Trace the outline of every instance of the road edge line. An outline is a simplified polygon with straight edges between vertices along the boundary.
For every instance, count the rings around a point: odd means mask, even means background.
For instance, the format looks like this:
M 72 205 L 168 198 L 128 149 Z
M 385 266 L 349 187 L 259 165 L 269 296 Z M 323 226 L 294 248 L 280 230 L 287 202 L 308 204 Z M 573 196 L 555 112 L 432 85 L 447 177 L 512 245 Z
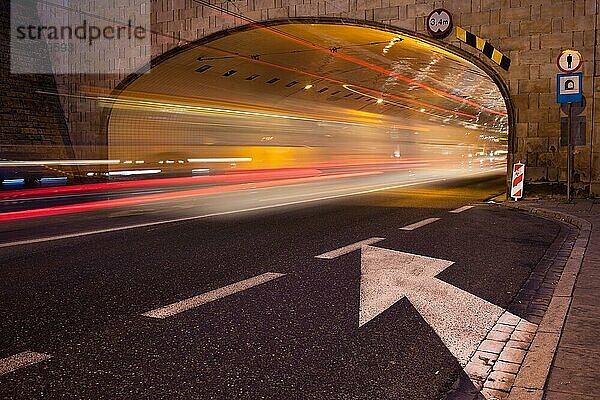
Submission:
M 578 236 L 554 292 L 550 303 L 539 326 L 532 343 L 518 372 L 508 398 L 510 400 L 538 400 L 543 397 L 546 385 L 566 320 L 566 317 L 571 305 L 573 289 L 582 264 L 590 237 L 592 224 L 587 220 L 562 212 L 521 204 L 508 200 L 500 204 L 504 207 L 526 211 L 532 214 L 561 221 L 579 228 Z

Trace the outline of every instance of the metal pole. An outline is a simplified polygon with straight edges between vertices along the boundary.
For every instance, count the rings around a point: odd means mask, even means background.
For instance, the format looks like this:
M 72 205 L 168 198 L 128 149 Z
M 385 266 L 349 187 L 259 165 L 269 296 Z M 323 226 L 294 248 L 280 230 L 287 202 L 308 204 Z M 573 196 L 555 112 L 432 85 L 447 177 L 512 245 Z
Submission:
M 568 137 L 568 144 L 567 148 L 568 152 L 567 157 L 567 201 L 570 202 L 571 200 L 571 195 L 572 173 L 573 166 L 572 159 L 572 130 L 571 115 L 572 103 L 568 103 L 567 131 Z

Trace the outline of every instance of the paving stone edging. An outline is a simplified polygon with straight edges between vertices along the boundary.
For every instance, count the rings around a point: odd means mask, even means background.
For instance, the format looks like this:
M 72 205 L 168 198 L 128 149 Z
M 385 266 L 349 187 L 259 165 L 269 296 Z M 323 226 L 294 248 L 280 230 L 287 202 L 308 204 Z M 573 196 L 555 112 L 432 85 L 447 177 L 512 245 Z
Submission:
M 544 395 L 544 389 L 562 332 L 568 310 L 571 303 L 573 290 L 583 259 L 590 238 L 592 225 L 589 221 L 561 212 L 526 205 L 518 202 L 507 201 L 502 204 L 507 207 L 523 210 L 533 214 L 566 222 L 579 228 L 579 233 L 559 281 L 554 291 L 550 305 L 538 327 L 536 334 L 516 377 L 508 399 L 513 400 L 541 400 Z

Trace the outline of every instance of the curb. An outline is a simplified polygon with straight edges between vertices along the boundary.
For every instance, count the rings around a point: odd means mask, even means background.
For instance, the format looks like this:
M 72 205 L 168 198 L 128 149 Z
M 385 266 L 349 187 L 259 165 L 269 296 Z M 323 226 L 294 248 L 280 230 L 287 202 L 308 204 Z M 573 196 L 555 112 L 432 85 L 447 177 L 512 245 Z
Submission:
M 530 348 L 517 375 L 508 399 L 513 400 L 542 400 L 545 386 L 559 342 L 571 302 L 573 290 L 583 259 L 590 238 L 592 225 L 589 221 L 561 212 L 520 204 L 516 202 L 506 201 L 499 204 L 509 208 L 523 210 L 536 215 L 561 221 L 580 228 L 578 236 L 558 283 L 555 287 L 551 302 L 539 326 Z

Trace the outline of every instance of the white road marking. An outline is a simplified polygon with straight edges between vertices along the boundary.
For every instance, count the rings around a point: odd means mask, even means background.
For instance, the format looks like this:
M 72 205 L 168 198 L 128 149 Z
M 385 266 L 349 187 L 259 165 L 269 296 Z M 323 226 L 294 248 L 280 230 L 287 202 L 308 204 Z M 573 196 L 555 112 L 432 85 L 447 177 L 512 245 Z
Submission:
M 163 319 L 197 307 L 259 285 L 283 276 L 286 274 L 269 272 L 217 289 L 177 302 L 146 312 L 141 315 L 153 318 Z
M 401 299 L 406 297 L 442 340 L 450 351 L 464 367 L 475 350 L 505 310 L 487 301 L 434 277 L 454 263 L 450 261 L 375 247 L 366 245 L 361 248 L 361 270 L 359 328 L 370 321 Z
M 51 356 L 46 354 L 29 351 L 25 351 L 2 359 L 0 359 L 0 376 L 16 370 L 22 368 L 47 360 L 51 358 Z
M 351 244 L 322 254 L 314 257 L 316 258 L 327 259 L 332 259 L 349 253 L 362 248 L 362 246 L 367 245 L 373 244 L 378 242 L 384 240 L 384 238 L 374 237 L 368 239 Z
M 434 222 L 439 220 L 441 218 L 429 218 L 419 222 L 402 227 L 401 230 L 411 231 L 416 229 Z
M 439 178 L 437 179 L 425 180 L 421 181 L 389 186 L 336 195 L 327 196 L 319 198 L 301 200 L 277 204 L 234 210 L 180 218 L 117 227 L 52 236 L 41 238 L 24 240 L 4 243 L 0 243 L 0 248 L 34 244 L 92 235 L 115 232 L 125 230 L 175 223 L 226 215 L 264 210 L 268 209 L 315 202 L 332 199 L 366 194 L 393 189 L 443 181 L 445 181 L 449 178 Z M 495 169 L 487 171 L 479 172 L 472 175 L 476 175 L 502 170 L 500 169 Z
M 456 213 L 454 214 L 460 213 L 464 211 L 468 210 L 472 208 L 474 208 L 475 207 L 471 205 L 468 205 L 461 207 L 454 210 L 450 211 L 450 213 Z

